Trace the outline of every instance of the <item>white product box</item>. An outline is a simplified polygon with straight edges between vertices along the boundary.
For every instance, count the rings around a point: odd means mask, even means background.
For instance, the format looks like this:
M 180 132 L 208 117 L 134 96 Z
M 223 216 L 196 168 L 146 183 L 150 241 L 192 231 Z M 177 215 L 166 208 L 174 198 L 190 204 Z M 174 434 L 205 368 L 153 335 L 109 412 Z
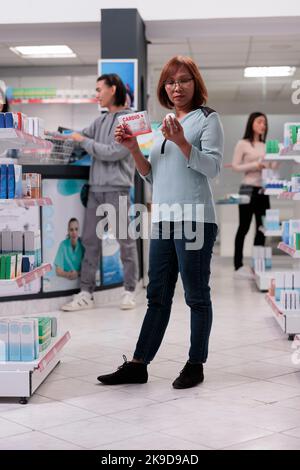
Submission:
M 9 351 L 8 347 L 9 341 L 9 337 L 8 330 L 9 320 L 4 319 L 0 319 L 0 360 L 1 362 L 8 361 L 9 357 Z
M 44 120 L 40 118 L 37 117 L 33 117 L 33 135 L 36 137 L 44 138 Z
M 284 283 L 285 290 L 292 289 L 293 289 L 293 273 L 291 272 L 285 272 L 285 285 Z
M 300 272 L 294 272 L 293 277 L 293 284 L 294 290 L 298 290 L 300 293 Z
M 9 322 L 9 360 L 12 361 L 20 361 L 21 359 L 21 335 L 20 322 L 18 321 L 13 321 L 13 320 Z
M 34 321 L 28 319 L 20 321 L 21 337 L 21 361 L 34 361 L 36 357 L 35 351 L 36 349 L 36 343 L 35 328 Z
M 132 137 L 152 132 L 151 126 L 149 118 L 147 111 L 140 112 L 128 114 L 117 117 L 120 124 L 126 126 L 126 130 Z

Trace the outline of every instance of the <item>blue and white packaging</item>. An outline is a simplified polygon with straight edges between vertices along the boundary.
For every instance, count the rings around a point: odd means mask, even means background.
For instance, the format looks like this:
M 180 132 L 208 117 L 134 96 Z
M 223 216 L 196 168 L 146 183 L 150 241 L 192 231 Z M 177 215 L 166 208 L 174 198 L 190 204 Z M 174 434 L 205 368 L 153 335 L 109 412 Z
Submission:
M 265 247 L 265 269 L 268 270 L 272 268 L 272 247 Z
M 8 330 L 9 320 L 4 319 L 0 319 L 0 361 L 3 362 L 8 361 L 9 357 L 9 346 L 8 348 L 9 343 L 9 339 Z
M 7 170 L 7 198 L 10 199 L 14 199 L 15 195 L 15 181 L 14 166 L 13 164 L 9 164 Z
M 21 361 L 21 333 L 20 322 L 18 321 L 10 321 L 9 324 L 9 360 L 12 361 Z
M 284 290 L 285 286 L 285 273 L 283 272 L 276 272 L 275 274 L 274 272 L 275 288 L 275 299 L 278 303 L 280 301 L 281 295 L 281 291 Z
M 0 128 L 4 128 L 6 127 L 5 124 L 5 114 L 1 112 L 0 115 Z
M 275 209 L 267 209 L 266 211 L 266 215 L 264 220 L 264 224 L 266 229 L 271 231 L 275 231 L 280 229 L 279 210 Z
M 1 164 L 0 167 L 0 199 L 7 199 L 7 165 L 5 164 Z
M 5 115 L 5 127 L 8 128 L 12 128 L 17 129 L 18 127 L 18 118 L 17 114 L 10 112 L 6 112 Z
M 36 357 L 35 353 L 36 343 L 34 320 L 25 319 L 20 321 L 21 337 L 21 361 L 34 361 Z
M 294 235 L 296 233 L 300 233 L 300 220 L 298 219 L 290 219 L 289 224 L 289 246 L 295 248 L 295 244 Z
M 9 164 L 7 170 L 7 198 L 10 199 L 18 198 L 22 198 L 23 193 L 22 186 L 22 166 L 20 165 Z
M 283 221 L 282 224 L 282 239 L 284 243 L 288 245 L 289 243 L 289 221 Z

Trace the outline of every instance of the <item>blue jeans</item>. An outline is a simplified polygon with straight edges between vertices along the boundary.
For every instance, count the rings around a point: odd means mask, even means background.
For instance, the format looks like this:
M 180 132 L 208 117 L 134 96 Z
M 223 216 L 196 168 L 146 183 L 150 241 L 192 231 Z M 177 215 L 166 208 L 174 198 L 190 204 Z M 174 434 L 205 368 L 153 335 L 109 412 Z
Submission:
M 159 239 L 151 239 L 149 263 L 149 282 L 147 290 L 148 307 L 134 354 L 134 358 L 142 361 L 147 364 L 154 358 L 159 348 L 169 321 L 173 297 L 178 276 L 180 271 L 183 284 L 186 304 L 190 307 L 191 316 L 190 323 L 191 327 L 189 361 L 193 363 L 205 363 L 207 358 L 209 338 L 212 322 L 212 308 L 209 283 L 210 273 L 210 264 L 215 240 L 217 233 L 217 225 L 213 223 L 202 223 L 203 237 L 203 246 L 196 250 L 186 250 L 186 242 L 192 242 L 183 235 L 181 240 L 174 237 L 174 223 L 171 223 L 170 238 L 162 239 L 162 224 L 159 223 Z M 197 222 L 193 222 L 194 230 Z

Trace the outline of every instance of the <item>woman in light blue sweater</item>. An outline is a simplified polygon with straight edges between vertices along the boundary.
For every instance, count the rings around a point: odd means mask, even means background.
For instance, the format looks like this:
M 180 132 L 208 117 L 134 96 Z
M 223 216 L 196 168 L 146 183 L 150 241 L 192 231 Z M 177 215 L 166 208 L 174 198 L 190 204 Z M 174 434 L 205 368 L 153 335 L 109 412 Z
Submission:
M 156 139 L 148 161 L 141 153 L 136 138 L 132 138 L 126 131 L 126 127 L 120 125 L 116 129 L 116 141 L 129 149 L 134 158 L 138 170 L 143 177 L 153 184 L 152 234 L 150 248 L 149 271 L 149 283 L 147 291 L 148 307 L 132 361 L 126 361 L 115 373 L 99 376 L 98 380 L 104 384 L 111 385 L 126 383 L 146 383 L 148 378 L 147 366 L 157 353 L 169 321 L 174 292 L 179 272 L 182 279 L 186 301 L 191 313 L 191 330 L 188 360 L 180 374 L 173 383 L 173 388 L 190 388 L 204 381 L 203 365 L 206 361 L 208 353 L 208 344 L 212 321 L 212 308 L 209 283 L 211 258 L 217 231 L 215 211 L 209 180 L 219 174 L 223 150 L 223 130 L 217 113 L 213 110 L 203 106 L 207 99 L 207 90 L 196 64 L 188 57 L 177 56 L 170 60 L 163 68 L 158 85 L 157 93 L 160 104 L 166 108 L 175 110 L 175 115 L 166 115 L 161 128 L 161 135 Z

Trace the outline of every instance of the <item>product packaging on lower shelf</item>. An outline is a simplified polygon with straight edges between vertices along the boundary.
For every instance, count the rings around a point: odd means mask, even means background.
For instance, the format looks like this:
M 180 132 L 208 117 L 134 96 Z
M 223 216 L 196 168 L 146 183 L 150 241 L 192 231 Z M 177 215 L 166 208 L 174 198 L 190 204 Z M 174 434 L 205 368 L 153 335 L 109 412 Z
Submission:
M 38 359 L 39 355 L 49 347 L 53 337 L 57 336 L 58 328 L 58 318 L 54 316 L 24 316 L 26 317 L 0 318 L 0 361 L 16 361 L 31 362 Z

